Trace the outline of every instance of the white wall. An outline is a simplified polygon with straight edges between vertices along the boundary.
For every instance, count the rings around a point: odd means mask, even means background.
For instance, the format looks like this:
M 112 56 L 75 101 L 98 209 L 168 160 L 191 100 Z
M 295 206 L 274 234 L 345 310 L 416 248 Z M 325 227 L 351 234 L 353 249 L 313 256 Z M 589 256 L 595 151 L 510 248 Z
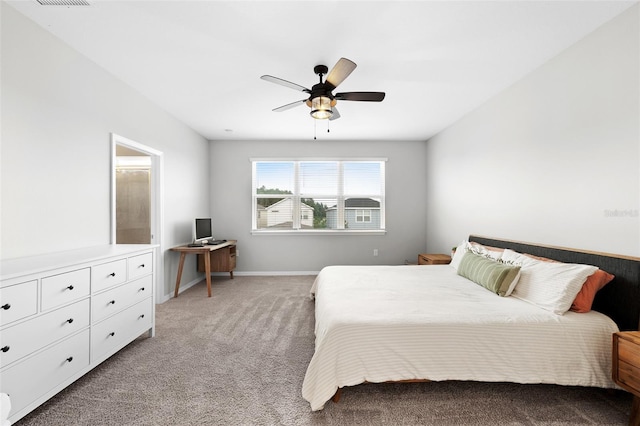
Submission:
M 446 251 L 471 233 L 547 244 L 640 256 L 640 127 L 639 8 L 635 5 L 478 109 L 427 142 L 427 247 L 430 252 Z
M 190 241 L 192 217 L 209 214 L 208 174 L 206 167 L 209 147 L 207 141 L 128 86 L 2 2 L 0 7 L 2 16 L 1 147 L 1 255 L 3 259 L 105 244 L 110 243 L 110 132 L 115 133 L 163 152 L 165 160 L 165 188 L 164 243 L 166 247 Z M 177 256 L 172 252 L 163 254 L 165 261 L 165 294 L 169 293 L 175 280 Z M 183 282 L 188 282 L 198 277 L 191 258 L 185 268 Z
M 426 178 L 424 159 L 426 154 L 424 142 L 390 141 L 384 142 L 312 140 L 273 142 L 259 141 L 246 142 L 232 141 L 211 141 L 211 208 L 215 238 L 237 239 L 240 255 L 237 260 L 239 272 L 309 272 L 318 271 L 324 266 L 332 264 L 403 264 L 405 260 L 416 262 L 418 253 L 423 252 L 426 245 L 426 202 L 424 184 Z M 250 157 L 270 158 L 383 157 L 388 159 L 386 166 L 386 235 L 377 236 L 305 235 L 251 235 L 251 194 L 252 184 Z M 372 250 L 377 248 L 379 255 L 375 258 Z

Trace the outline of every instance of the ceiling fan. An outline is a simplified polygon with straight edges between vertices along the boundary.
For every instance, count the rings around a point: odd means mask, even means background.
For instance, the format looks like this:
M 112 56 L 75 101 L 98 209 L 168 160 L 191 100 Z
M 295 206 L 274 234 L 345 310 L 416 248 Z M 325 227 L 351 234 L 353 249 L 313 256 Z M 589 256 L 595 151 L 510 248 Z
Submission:
M 305 87 L 271 75 L 262 75 L 261 79 L 310 94 L 308 98 L 284 105 L 272 110 L 275 112 L 282 112 L 304 103 L 311 108 L 310 115 L 316 119 L 325 119 L 334 120 L 340 117 L 339 111 L 335 108 L 338 100 L 351 101 L 381 102 L 385 96 L 385 92 L 345 92 L 333 94 L 332 91 L 348 77 L 357 65 L 352 61 L 342 57 L 335 65 L 330 73 L 326 65 L 318 65 L 314 67 L 314 73 L 319 76 L 319 83 L 314 85 L 309 89 Z M 327 76 L 323 83 L 323 75 Z

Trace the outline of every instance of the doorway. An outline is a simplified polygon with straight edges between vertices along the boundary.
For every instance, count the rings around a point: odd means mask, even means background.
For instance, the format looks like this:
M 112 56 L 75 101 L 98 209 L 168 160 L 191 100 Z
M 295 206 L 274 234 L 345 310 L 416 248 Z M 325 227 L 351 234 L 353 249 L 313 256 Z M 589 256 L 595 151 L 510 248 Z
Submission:
M 122 145 L 116 145 L 115 181 L 116 193 L 115 205 L 116 209 L 116 244 L 148 244 L 152 243 L 151 222 L 151 156 L 147 154 Z
M 164 301 L 164 275 L 162 234 L 163 226 L 163 186 L 162 182 L 163 168 L 163 156 L 162 152 L 116 134 L 111 134 L 112 176 L 111 181 L 111 244 L 158 244 L 158 250 L 154 267 L 156 271 L 156 302 Z

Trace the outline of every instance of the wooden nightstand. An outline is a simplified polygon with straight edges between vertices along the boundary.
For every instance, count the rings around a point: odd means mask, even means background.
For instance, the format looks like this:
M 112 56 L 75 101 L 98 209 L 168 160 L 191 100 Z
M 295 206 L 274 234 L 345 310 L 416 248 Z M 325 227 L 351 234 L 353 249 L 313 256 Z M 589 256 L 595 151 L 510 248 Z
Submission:
M 640 331 L 635 331 L 631 332 L 619 332 L 613 334 L 612 373 L 612 377 L 616 384 L 635 395 L 634 396 L 629 425 L 636 426 L 640 426 Z
M 444 254 L 418 254 L 418 264 L 421 265 L 449 264 L 451 261 L 451 256 Z

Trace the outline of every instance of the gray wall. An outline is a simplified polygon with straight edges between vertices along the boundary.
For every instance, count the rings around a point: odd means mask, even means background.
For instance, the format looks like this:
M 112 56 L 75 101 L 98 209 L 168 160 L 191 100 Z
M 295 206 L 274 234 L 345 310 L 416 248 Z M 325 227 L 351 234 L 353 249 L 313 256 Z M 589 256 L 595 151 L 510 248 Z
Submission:
M 426 248 L 426 201 L 424 187 L 426 176 L 424 165 L 426 153 L 424 142 L 393 141 L 384 142 L 319 140 L 312 140 L 276 142 L 256 141 L 212 141 L 210 152 L 211 209 L 215 238 L 237 239 L 240 254 L 237 265 L 240 272 L 282 272 L 286 273 L 319 271 L 322 267 L 331 264 L 403 264 L 407 259 L 416 263 L 418 254 Z M 386 235 L 374 236 L 310 235 L 251 235 L 251 157 L 268 158 L 384 157 L 388 159 L 386 166 Z M 378 249 L 379 256 L 373 257 L 373 249 Z
M 1 3 L 2 25 L 1 138 L 1 259 L 109 243 L 110 156 L 109 137 L 111 131 L 165 153 L 165 203 L 164 248 L 190 241 L 193 217 L 211 215 L 219 237 L 239 239 L 238 270 L 246 273 L 316 271 L 326 264 L 397 264 L 414 260 L 418 252 L 446 252 L 469 233 L 475 233 L 640 256 L 640 164 L 638 6 L 635 6 L 428 142 L 345 142 L 328 140 L 285 142 L 208 142 L 144 97 L 6 5 Z M 382 236 L 251 236 L 251 172 L 249 157 L 387 156 L 387 234 Z M 165 251 L 164 294 L 171 293 L 177 266 L 177 255 Z M 188 259 L 182 283 L 198 279 L 193 259 Z
M 426 183 L 428 213 L 427 246 L 430 252 L 446 251 L 471 233 L 578 248 L 640 256 L 640 207 L 639 8 L 635 5 L 475 111 L 427 142 Z
M 1 7 L 2 102 L 1 109 L 2 132 L 1 161 L 1 258 L 12 258 L 110 243 L 110 132 L 115 133 L 163 152 L 165 159 L 164 190 L 165 199 L 164 243 L 166 247 L 190 241 L 193 216 L 209 214 L 209 200 L 207 162 L 209 146 L 207 141 L 119 80 L 2 2 Z M 169 293 L 174 282 L 177 263 L 175 253 L 165 253 L 165 294 Z M 191 258 L 185 268 L 184 283 L 196 279 L 195 264 Z

